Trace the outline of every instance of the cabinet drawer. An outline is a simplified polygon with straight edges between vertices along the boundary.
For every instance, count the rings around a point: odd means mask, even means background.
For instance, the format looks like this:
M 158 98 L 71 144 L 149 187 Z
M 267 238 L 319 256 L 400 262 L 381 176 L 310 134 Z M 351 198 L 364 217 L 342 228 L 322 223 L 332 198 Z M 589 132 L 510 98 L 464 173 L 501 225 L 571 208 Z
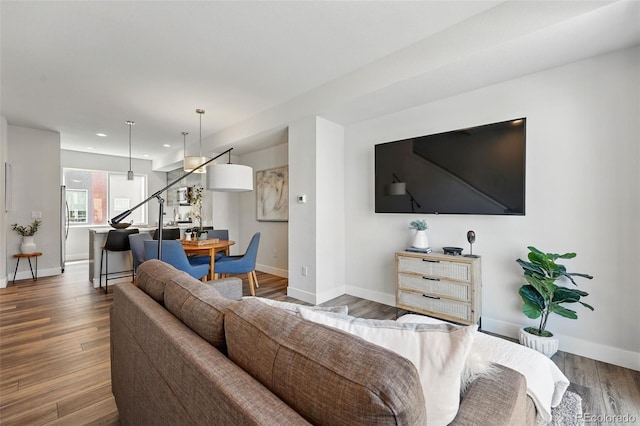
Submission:
M 406 257 L 398 256 L 398 273 L 404 272 L 413 273 L 426 276 L 447 278 L 464 282 L 470 282 L 471 278 L 471 268 L 470 264 L 437 260 L 433 260 L 426 258 L 420 258 Z
M 443 314 L 452 317 L 457 318 L 465 322 L 473 322 L 473 317 L 470 303 L 459 302 L 445 299 L 436 299 L 425 297 L 420 294 L 406 292 L 398 290 L 398 303 L 409 308 L 414 308 L 418 311 L 426 311 Z
M 469 285 L 451 281 L 442 281 L 438 278 L 428 279 L 421 276 L 404 274 L 398 274 L 398 286 L 403 289 L 410 289 L 433 295 L 442 296 L 458 299 L 462 301 L 471 302 Z

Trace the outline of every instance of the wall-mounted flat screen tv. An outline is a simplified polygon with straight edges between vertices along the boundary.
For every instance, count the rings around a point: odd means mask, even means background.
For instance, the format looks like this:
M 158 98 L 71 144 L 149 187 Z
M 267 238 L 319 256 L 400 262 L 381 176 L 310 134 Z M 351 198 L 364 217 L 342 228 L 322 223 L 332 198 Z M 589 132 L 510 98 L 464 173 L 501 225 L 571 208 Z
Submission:
M 473 214 L 484 215 L 525 215 L 525 179 L 526 117 L 507 121 L 390 142 L 375 145 L 375 213 Z

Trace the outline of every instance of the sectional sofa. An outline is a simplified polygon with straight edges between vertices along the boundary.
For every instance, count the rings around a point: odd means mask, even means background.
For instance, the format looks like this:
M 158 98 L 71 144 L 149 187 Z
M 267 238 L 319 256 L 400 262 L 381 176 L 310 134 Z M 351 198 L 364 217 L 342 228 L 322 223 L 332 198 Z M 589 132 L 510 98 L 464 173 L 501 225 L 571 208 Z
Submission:
M 111 354 L 112 388 L 122 425 L 191 425 L 204 424 L 227 425 L 300 425 L 304 424 L 333 425 L 426 425 L 428 411 L 418 371 L 411 361 L 389 350 L 342 331 L 303 319 L 294 312 L 265 304 L 255 299 L 241 300 L 242 285 L 238 278 L 229 278 L 208 283 L 202 283 L 158 260 L 150 260 L 139 266 L 136 284 L 123 283 L 115 286 L 111 315 Z M 466 390 L 452 425 L 514 425 L 535 424 L 535 409 L 527 396 L 524 377 L 516 371 L 496 365 L 499 374 L 478 378 Z

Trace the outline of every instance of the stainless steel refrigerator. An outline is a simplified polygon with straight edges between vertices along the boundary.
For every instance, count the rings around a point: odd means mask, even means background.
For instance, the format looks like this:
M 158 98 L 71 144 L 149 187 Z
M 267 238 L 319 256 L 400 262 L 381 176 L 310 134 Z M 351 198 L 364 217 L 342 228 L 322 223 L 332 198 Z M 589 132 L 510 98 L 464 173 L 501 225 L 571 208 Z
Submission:
M 69 210 L 67 201 L 66 196 L 66 187 L 62 184 L 60 192 L 60 216 L 61 220 L 60 227 L 60 254 L 61 252 L 60 262 L 61 272 L 64 273 L 65 269 L 66 248 L 66 244 L 69 232 Z

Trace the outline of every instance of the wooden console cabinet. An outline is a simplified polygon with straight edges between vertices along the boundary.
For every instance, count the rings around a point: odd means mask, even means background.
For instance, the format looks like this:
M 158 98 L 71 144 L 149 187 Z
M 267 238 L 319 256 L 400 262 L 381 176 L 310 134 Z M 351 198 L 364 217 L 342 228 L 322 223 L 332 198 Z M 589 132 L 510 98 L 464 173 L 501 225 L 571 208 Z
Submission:
M 479 322 L 481 315 L 481 258 L 473 258 L 447 255 L 436 253 L 423 254 L 410 252 L 399 252 L 395 254 L 397 278 L 396 287 L 396 307 L 461 324 L 473 324 Z

